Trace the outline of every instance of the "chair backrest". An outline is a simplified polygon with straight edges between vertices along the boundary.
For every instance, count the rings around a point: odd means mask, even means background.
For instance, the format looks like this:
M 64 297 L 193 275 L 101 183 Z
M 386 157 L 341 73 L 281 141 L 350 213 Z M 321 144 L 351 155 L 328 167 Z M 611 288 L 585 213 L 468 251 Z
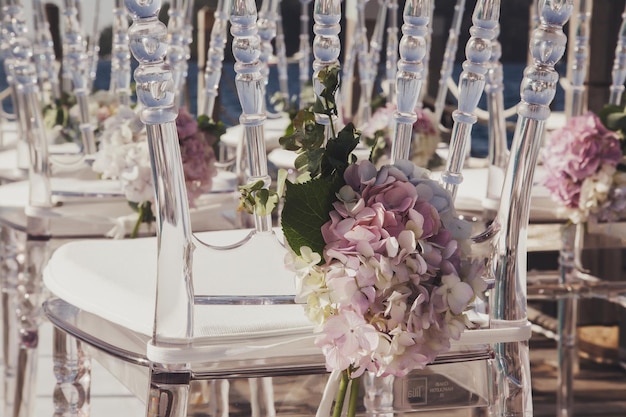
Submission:
M 171 70 L 165 63 L 167 48 L 167 28 L 156 19 L 160 6 L 157 1 L 148 4 L 138 1 L 126 0 L 126 6 L 133 19 L 133 23 L 129 29 L 130 49 L 140 65 L 135 74 L 138 101 L 145 107 L 141 117 L 147 128 L 156 195 L 157 232 L 158 240 L 158 267 L 155 328 L 155 343 L 164 340 L 185 340 L 193 337 L 194 288 L 192 275 L 193 267 L 193 252 L 195 244 L 212 251 L 227 251 L 245 246 L 253 239 L 248 235 L 226 248 L 202 242 L 192 236 L 181 160 L 176 133 L 175 121 L 177 114 L 174 86 Z M 239 91 L 243 111 L 240 120 L 245 127 L 249 160 L 249 183 L 262 181 L 268 188 L 270 181 L 267 169 L 263 123 L 265 119 L 263 104 L 263 80 L 260 72 L 259 49 L 256 24 L 256 9 L 253 1 L 233 2 L 230 15 L 234 37 L 233 50 L 237 63 L 238 76 L 235 81 Z M 255 228 L 251 234 L 271 235 L 273 240 L 271 213 L 262 213 L 257 210 L 255 214 Z M 233 260 L 234 264 L 231 275 L 236 278 L 236 267 L 250 265 Z M 229 257 L 226 252 L 222 252 L 218 255 L 220 263 Z
M 5 66 L 9 83 L 14 90 L 14 103 L 22 134 L 25 136 L 30 152 L 30 171 L 29 176 L 30 182 L 29 205 L 39 207 L 52 207 L 49 171 L 47 141 L 40 105 L 41 104 L 37 69 L 33 62 L 33 51 L 32 44 L 26 33 L 26 25 L 21 5 L 17 1 L 3 7 L 3 13 L 5 17 L 5 25 L 3 29 L 3 41 L 6 45 Z M 34 234 L 45 233 L 44 231 L 33 231 Z
M 492 239 L 489 272 L 494 284 L 490 297 L 490 328 L 522 326 L 526 325 L 526 229 L 529 217 L 530 192 L 545 122 L 550 113 L 550 105 L 555 94 L 558 74 L 553 67 L 564 53 L 566 41 L 562 28 L 569 18 L 573 7 L 571 0 L 539 0 L 540 25 L 532 34 L 530 46 L 533 63 L 525 72 L 521 85 L 521 102 L 518 107 L 518 121 L 504 182 L 496 219 L 487 232 L 474 240 L 478 241 Z M 467 48 L 468 59 L 464 66 L 465 70 L 461 77 L 459 110 L 455 111 L 450 158 L 443 179 L 452 193 L 462 178 L 460 174 L 471 127 L 476 119 L 473 113 L 484 86 L 487 66 L 491 53 L 490 42 L 496 35 L 500 1 L 479 0 L 474 11 L 474 26 Z M 528 346 L 526 342 L 497 343 L 495 348 L 502 365 L 498 367 L 496 398 L 501 398 L 496 407 L 500 415 L 513 414 L 532 409 L 530 390 L 530 370 L 522 364 L 528 363 Z M 409 24 L 427 24 L 426 1 L 407 1 L 405 12 L 405 36 L 425 32 Z M 403 93 L 411 90 L 407 88 L 405 79 L 419 78 L 419 74 L 405 74 L 399 72 L 397 89 L 399 114 L 395 120 L 403 122 L 401 115 L 403 102 L 414 97 L 402 97 Z M 397 159 L 408 146 L 399 124 L 394 145 L 402 150 L 392 153 Z M 398 69 L 406 71 L 419 66 L 401 61 Z M 401 46 L 400 55 L 417 56 L 418 51 L 403 51 Z M 404 43 L 404 45 L 420 45 L 418 41 Z

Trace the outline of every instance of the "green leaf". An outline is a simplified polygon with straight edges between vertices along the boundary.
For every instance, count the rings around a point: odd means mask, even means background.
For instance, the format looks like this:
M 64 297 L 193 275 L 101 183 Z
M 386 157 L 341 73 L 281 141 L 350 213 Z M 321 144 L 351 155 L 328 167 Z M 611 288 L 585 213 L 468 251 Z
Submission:
M 302 134 L 297 131 L 293 131 L 291 134 L 287 134 L 279 139 L 279 143 L 283 149 L 291 151 L 297 151 L 301 149 L 300 143 L 302 142 L 297 138 Z
M 622 113 L 611 113 L 606 116 L 606 122 L 604 122 L 605 125 L 608 129 L 613 130 L 618 130 L 623 128 L 624 126 L 624 119 L 626 119 L 626 114 Z
M 323 177 L 329 177 L 335 175 L 341 176 L 350 163 L 355 162 L 351 155 L 352 152 L 358 144 L 361 136 L 352 123 L 348 123 L 342 130 L 338 132 L 337 138 L 328 140 L 326 147 L 326 151 L 322 160 L 321 167 Z
M 598 112 L 598 116 L 606 128 L 612 130 L 618 130 L 622 127 L 620 125 L 623 123 L 622 118 L 626 117 L 626 113 L 624 113 L 624 107 L 611 104 L 607 104 Z
M 337 178 L 333 181 L 317 178 L 304 183 L 298 184 L 287 182 L 284 207 L 282 213 L 282 226 L 287 243 L 296 253 L 300 255 L 300 247 L 307 246 L 322 256 L 325 243 L 321 231 L 321 226 L 329 220 L 333 202 L 337 199 L 335 194 L 345 183 L 342 178 Z

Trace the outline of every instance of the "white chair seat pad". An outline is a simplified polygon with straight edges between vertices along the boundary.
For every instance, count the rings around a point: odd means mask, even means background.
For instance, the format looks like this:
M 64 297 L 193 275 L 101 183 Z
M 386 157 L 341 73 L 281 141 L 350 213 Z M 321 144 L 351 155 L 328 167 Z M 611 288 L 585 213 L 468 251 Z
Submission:
M 279 147 L 279 141 L 280 137 L 284 136 L 286 128 L 290 125 L 290 118 L 285 116 L 279 118 L 266 120 L 264 126 L 264 136 L 266 143 L 266 149 L 271 150 Z M 221 136 L 220 141 L 227 146 L 232 148 L 236 148 L 242 139 L 245 131 L 244 126 L 240 124 L 228 128 L 225 133 Z
M 53 194 L 53 200 L 56 202 L 62 201 L 68 198 L 87 196 L 93 196 L 122 197 L 119 181 L 111 180 L 86 180 L 75 178 L 51 178 L 51 186 Z M 0 207 L 5 208 L 23 208 L 28 205 L 29 191 L 29 185 L 28 181 L 19 181 L 0 186 Z
M 157 238 L 119 240 L 93 240 L 68 243 L 55 251 L 44 272 L 44 282 L 53 294 L 78 308 L 139 333 L 150 336 L 153 332 L 156 280 Z M 199 245 L 194 252 L 193 276 L 195 295 L 285 295 L 294 294 L 295 288 L 293 273 L 283 267 L 284 250 L 273 235 L 257 235 L 242 247 L 234 250 L 214 250 Z M 223 305 L 204 305 L 195 307 L 194 329 L 196 337 L 219 336 L 227 340 L 240 336 L 293 334 L 294 329 L 310 336 L 312 327 L 300 305 L 260 305 L 235 306 Z M 247 231 L 234 230 L 200 233 L 200 238 L 213 244 L 231 244 L 246 235 Z
M 482 211 L 487 193 L 487 186 L 488 168 L 471 168 L 463 170 L 463 181 L 457 191 L 455 206 L 459 211 L 467 210 L 472 211 Z M 538 167 L 536 171 L 534 185 L 532 190 L 530 216 L 530 221 L 551 221 L 563 219 L 565 215 L 559 204 L 552 200 L 549 192 L 545 187 L 541 185 L 541 180 L 544 174 L 542 168 Z M 438 178 L 438 172 L 434 172 L 433 177 Z

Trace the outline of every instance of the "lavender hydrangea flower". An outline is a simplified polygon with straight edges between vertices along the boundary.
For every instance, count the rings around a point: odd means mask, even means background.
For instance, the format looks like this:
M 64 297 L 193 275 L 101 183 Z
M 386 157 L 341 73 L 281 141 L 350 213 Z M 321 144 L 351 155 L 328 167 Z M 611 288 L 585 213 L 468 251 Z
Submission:
M 621 141 L 617 133 L 607 129 L 595 114 L 589 112 L 584 115 L 572 118 L 563 128 L 554 131 L 550 136 L 548 144 L 542 154 L 546 175 L 543 183 L 551 193 L 554 200 L 571 210 L 570 218 L 576 223 L 585 221 L 591 213 L 595 213 L 602 207 L 608 207 L 607 203 L 613 183 L 613 177 L 617 166 L 622 158 Z
M 456 217 L 450 195 L 435 182 L 428 179 L 427 172 L 405 161 L 378 169 L 367 160 L 348 166 L 344 174 L 346 185 L 339 190 L 328 222 L 321 227 L 325 246 L 322 265 L 312 263 L 309 248 L 301 248 L 303 260 L 289 260 L 298 277 L 299 300 L 307 299 L 307 315 L 318 324 L 319 337 L 315 341 L 326 355 L 328 370 L 353 368 L 354 377 L 367 370 L 382 374 L 406 375 L 411 370 L 423 367 L 441 353 L 449 349 L 451 337 L 457 339 L 467 324 L 464 313 L 470 302 L 484 290 L 481 265 L 468 260 L 466 237 L 459 237 L 458 230 L 464 228 L 451 221 L 447 223 L 442 219 Z M 351 326 L 352 332 L 346 332 L 346 326 Z

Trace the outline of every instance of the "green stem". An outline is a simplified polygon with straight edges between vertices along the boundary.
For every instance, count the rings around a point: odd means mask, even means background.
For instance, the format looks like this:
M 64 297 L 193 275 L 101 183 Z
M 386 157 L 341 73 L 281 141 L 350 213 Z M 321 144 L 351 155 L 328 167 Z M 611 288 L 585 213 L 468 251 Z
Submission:
M 337 394 L 333 411 L 332 417 L 340 417 L 342 412 L 345 398 L 349 381 L 347 370 L 342 372 L 341 380 L 339 386 Z
M 348 406 L 347 417 L 356 417 L 356 412 L 357 406 L 360 387 L 360 376 L 351 380 L 350 396 Z
M 138 216 L 130 235 L 130 238 L 136 238 L 138 234 L 140 226 L 143 221 L 144 215 L 144 205 L 139 203 L 138 208 Z
M 333 140 L 334 139 L 336 139 L 336 134 L 332 116 L 333 116 L 332 110 L 331 110 L 328 105 L 328 101 L 326 98 L 324 99 L 326 106 L 326 113 L 329 118 L 329 124 Z

